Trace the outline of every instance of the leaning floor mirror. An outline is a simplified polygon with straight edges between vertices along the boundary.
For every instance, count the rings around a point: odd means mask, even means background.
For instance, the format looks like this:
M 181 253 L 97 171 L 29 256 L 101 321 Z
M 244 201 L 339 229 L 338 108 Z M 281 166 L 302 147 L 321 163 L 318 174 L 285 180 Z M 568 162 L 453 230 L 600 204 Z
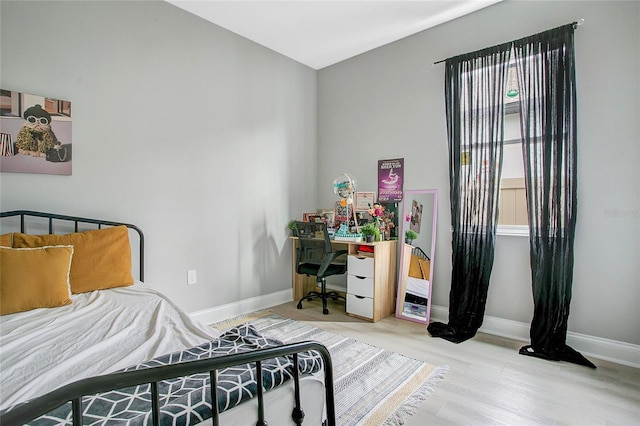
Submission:
M 398 237 L 403 240 L 400 244 L 400 264 L 398 282 L 398 291 L 396 305 L 396 317 L 425 324 L 429 324 L 434 264 L 437 216 L 437 190 L 433 189 L 426 190 L 406 190 L 403 197 L 402 212 L 400 216 L 401 228 Z

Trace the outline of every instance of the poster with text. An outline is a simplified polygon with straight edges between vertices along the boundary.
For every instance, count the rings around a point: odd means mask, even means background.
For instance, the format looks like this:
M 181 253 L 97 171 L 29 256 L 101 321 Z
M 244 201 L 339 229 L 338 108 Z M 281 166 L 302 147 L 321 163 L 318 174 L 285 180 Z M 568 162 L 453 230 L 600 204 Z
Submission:
M 36 173 L 43 174 L 72 175 L 72 125 L 71 102 L 42 96 L 0 89 L 0 172 Z
M 404 158 L 399 159 L 381 160 L 378 163 L 378 203 L 389 203 L 402 201 L 403 195 L 403 174 Z

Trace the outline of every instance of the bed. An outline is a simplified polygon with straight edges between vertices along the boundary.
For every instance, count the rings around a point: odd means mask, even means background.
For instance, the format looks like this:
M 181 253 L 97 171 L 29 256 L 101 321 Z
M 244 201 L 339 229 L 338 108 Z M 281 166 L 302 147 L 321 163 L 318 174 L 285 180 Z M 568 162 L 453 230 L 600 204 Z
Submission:
M 1 309 L 0 324 L 0 421 L 2 425 L 25 424 L 222 424 L 284 424 L 335 425 L 331 359 L 326 348 L 317 342 L 305 342 L 287 345 L 259 334 L 249 323 L 223 331 L 198 323 L 161 293 L 144 282 L 144 236 L 140 228 L 131 224 L 29 211 L 0 212 Z M 131 269 L 137 266 L 139 279 L 132 279 Z

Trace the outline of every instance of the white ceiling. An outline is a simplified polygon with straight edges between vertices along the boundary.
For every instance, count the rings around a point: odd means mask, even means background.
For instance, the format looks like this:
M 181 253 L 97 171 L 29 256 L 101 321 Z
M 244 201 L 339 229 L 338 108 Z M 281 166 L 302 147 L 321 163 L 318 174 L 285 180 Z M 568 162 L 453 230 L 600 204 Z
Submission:
M 380 1 L 298 0 L 278 1 L 260 0 L 256 1 L 244 0 L 165 0 L 172 4 L 315 69 L 320 69 L 464 15 L 494 4 L 503 0 L 474 0 Z

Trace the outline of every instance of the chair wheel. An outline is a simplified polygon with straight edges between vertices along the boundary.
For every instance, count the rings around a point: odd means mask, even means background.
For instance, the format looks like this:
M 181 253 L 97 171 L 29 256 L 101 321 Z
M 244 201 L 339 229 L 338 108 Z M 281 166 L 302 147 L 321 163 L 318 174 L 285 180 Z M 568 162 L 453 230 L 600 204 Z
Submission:
M 300 301 L 297 305 L 297 309 L 302 309 L 302 305 Z
M 328 315 L 329 314 L 329 310 L 325 308 L 324 310 L 323 308 L 323 313 L 324 315 Z

